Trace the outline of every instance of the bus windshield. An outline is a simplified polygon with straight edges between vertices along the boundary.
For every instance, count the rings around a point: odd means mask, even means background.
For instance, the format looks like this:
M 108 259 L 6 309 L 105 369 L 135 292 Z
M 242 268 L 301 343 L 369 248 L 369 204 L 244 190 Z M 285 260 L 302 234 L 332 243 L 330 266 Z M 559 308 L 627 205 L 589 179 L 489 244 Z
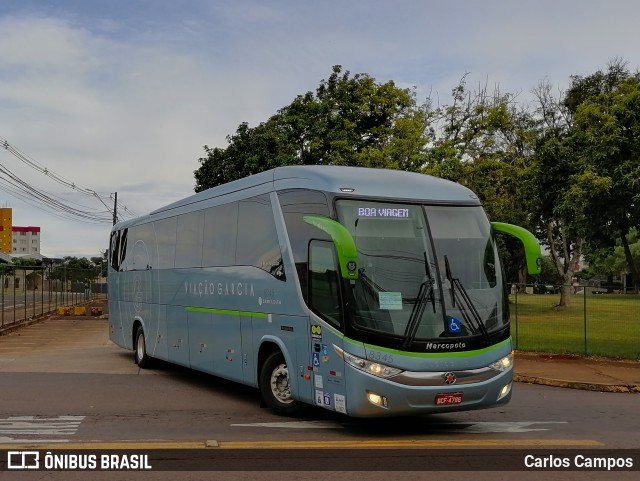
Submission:
M 358 253 L 359 279 L 351 282 L 347 293 L 351 320 L 354 329 L 373 333 L 396 341 L 390 344 L 409 349 L 413 342 L 466 337 L 487 337 L 490 333 L 504 328 L 508 322 L 498 254 L 485 213 L 481 206 L 422 205 L 348 200 L 339 200 L 336 204 L 339 220 L 352 234 Z

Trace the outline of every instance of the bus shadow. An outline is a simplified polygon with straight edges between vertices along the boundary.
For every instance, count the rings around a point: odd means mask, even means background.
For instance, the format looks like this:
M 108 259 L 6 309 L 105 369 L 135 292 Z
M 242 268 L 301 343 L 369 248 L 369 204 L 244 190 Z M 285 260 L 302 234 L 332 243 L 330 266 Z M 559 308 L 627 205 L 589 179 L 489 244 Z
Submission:
M 271 422 L 297 422 L 297 421 L 334 423 L 351 436 L 366 438 L 373 436 L 382 438 L 412 435 L 439 434 L 454 434 L 458 431 L 462 433 L 471 423 L 462 422 L 452 419 L 452 413 L 399 417 L 367 418 L 353 418 L 346 415 L 311 405 L 305 405 L 300 412 L 293 416 L 283 416 L 276 414 L 265 408 L 263 413 L 271 418 Z M 150 368 L 154 372 L 169 376 L 174 381 L 188 386 L 192 389 L 207 391 L 217 396 L 222 396 L 235 403 L 264 407 L 261 402 L 260 394 L 258 389 L 206 373 L 160 360 L 154 359 Z M 123 357 L 127 357 L 133 362 L 132 353 L 122 353 Z

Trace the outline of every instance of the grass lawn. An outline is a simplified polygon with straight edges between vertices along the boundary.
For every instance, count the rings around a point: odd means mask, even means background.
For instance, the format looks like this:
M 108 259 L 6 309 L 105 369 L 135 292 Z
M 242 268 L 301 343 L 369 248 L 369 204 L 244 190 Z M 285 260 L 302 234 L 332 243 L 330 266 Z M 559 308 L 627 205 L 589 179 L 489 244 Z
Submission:
M 559 294 L 549 295 L 523 294 L 509 296 L 511 313 L 511 333 L 517 350 L 563 353 L 634 359 L 640 358 L 640 296 L 636 295 L 613 294 L 593 295 L 573 294 L 571 300 L 572 306 L 565 310 L 553 309 L 559 300 Z

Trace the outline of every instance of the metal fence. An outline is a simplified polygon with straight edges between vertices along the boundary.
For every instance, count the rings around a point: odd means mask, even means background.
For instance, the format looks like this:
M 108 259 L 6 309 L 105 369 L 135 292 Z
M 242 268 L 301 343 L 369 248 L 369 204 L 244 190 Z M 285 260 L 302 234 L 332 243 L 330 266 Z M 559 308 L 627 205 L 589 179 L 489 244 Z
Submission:
M 11 266 L 5 265 L 0 267 L 0 301 L 2 308 L 0 315 L 0 329 L 16 325 L 28 320 L 40 318 L 56 311 L 58 307 L 73 306 L 86 303 L 92 300 L 106 297 L 106 278 L 100 277 L 98 270 L 69 269 L 64 266 Z
M 521 285 L 512 285 L 509 297 L 511 315 L 511 333 L 516 349 L 523 351 L 531 351 L 574 354 L 617 358 L 640 359 L 640 295 L 590 286 L 576 285 L 566 286 L 570 293 L 570 305 L 566 307 L 559 307 L 561 286 Z
M 513 284 L 511 288 L 509 299 L 511 315 L 511 333 L 515 348 L 522 351 L 530 351 L 598 356 L 617 358 L 640 359 L 640 295 L 608 291 L 590 286 L 571 286 L 570 307 L 558 308 L 560 286 L 520 285 Z M 57 311 L 58 307 L 74 306 L 107 297 L 107 281 L 94 270 L 67 269 L 63 266 L 29 267 L 2 266 L 0 273 L 0 301 L 2 305 L 0 316 L 0 329 L 13 326 L 28 320 L 46 316 Z

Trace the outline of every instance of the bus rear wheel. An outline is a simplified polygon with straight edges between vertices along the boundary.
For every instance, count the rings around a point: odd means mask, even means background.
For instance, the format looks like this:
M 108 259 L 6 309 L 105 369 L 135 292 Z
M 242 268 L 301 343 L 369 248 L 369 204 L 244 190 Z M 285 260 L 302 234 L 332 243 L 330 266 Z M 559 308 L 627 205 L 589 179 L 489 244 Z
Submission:
M 289 372 L 284 357 L 280 351 L 275 351 L 267 357 L 261 368 L 260 377 L 260 389 L 262 398 L 267 407 L 268 407 L 278 414 L 289 416 L 296 414 L 301 410 L 302 404 L 294 399 L 291 394 L 289 376 Z
M 152 358 L 147 354 L 146 349 L 146 344 L 144 332 L 142 326 L 138 326 L 135 336 L 134 349 L 134 361 L 140 368 L 145 369 L 150 367 Z

